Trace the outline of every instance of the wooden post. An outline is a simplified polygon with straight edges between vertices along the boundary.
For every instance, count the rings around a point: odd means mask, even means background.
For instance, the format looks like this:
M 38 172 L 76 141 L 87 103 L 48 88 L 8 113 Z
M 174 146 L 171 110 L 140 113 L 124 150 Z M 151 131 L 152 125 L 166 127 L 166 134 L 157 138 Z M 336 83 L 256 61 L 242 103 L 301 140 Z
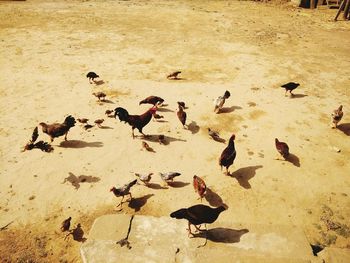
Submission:
M 310 9 L 314 9 L 315 7 L 315 0 L 310 0 Z
M 347 0 L 346 4 L 345 5 L 343 16 L 344 20 L 347 20 L 348 18 L 349 11 L 350 7 L 350 0 Z
M 336 22 L 337 20 L 337 19 L 345 5 L 346 0 L 342 0 L 342 1 L 339 8 L 335 18 L 334 19 Z

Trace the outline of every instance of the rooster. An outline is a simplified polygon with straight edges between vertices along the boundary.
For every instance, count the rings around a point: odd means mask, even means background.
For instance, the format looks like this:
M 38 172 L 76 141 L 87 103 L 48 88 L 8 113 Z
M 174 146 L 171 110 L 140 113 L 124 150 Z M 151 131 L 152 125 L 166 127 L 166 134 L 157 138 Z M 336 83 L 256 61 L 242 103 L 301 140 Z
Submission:
M 111 188 L 110 191 L 111 192 L 117 197 L 123 196 L 121 201 L 117 207 L 122 206 L 122 203 L 125 195 L 129 195 L 130 197 L 130 198 L 129 202 L 132 198 L 132 196 L 130 192 L 131 187 L 135 185 L 137 182 L 137 178 L 129 183 L 124 185 L 123 186 L 118 188 L 114 187 Z
M 280 142 L 276 137 L 275 140 L 275 144 L 276 148 L 280 154 L 281 154 L 284 159 L 287 159 L 289 155 L 289 149 L 288 145 L 284 142 Z
M 38 124 L 42 127 L 42 131 L 50 136 L 51 142 L 53 142 L 54 138 L 59 137 L 63 135 L 65 135 L 64 139 L 67 140 L 67 135 L 70 129 L 71 128 L 75 126 L 75 118 L 70 115 L 67 117 L 66 117 L 64 122 L 62 123 L 47 124 L 43 122 L 42 122 Z
M 161 105 L 164 101 L 165 100 L 157 96 L 150 96 L 146 98 L 145 99 L 140 101 L 139 104 L 139 105 L 144 104 L 151 104 L 155 106 L 156 105 Z
M 224 149 L 221 155 L 219 161 L 219 166 L 220 164 L 222 170 L 223 165 L 226 169 L 226 175 L 229 175 L 229 171 L 228 170 L 229 168 L 233 163 L 236 157 L 236 153 L 234 139 L 235 141 L 235 136 L 234 134 L 230 137 L 228 146 Z
M 188 229 L 189 235 L 193 235 L 192 231 L 191 230 L 191 225 L 195 225 L 194 226 L 198 231 L 202 231 L 198 226 L 197 228 L 198 225 L 205 224 L 210 224 L 216 221 L 216 220 L 222 211 L 226 210 L 226 207 L 222 205 L 222 206 L 216 208 L 212 208 L 208 206 L 200 204 L 197 205 L 195 205 L 188 208 L 183 208 L 176 211 L 170 214 L 170 217 L 178 219 L 184 219 L 188 220 Z
M 343 106 L 341 104 L 338 109 L 334 110 L 332 114 L 332 118 L 333 128 L 337 128 L 338 123 L 339 123 L 343 116 L 343 112 L 342 110 Z
M 295 95 L 291 92 L 295 89 L 301 84 L 293 82 L 288 82 L 290 83 L 287 83 L 283 85 L 280 85 L 282 86 L 280 87 L 285 89 L 285 96 L 289 90 L 291 96 L 293 96 Z
M 114 117 L 118 116 L 119 120 L 129 124 L 132 128 L 132 137 L 135 138 L 134 131 L 136 127 L 142 135 L 143 134 L 146 138 L 146 136 L 142 131 L 143 128 L 149 123 L 151 119 L 153 114 L 156 113 L 157 108 L 154 106 L 144 113 L 145 114 L 139 115 L 130 115 L 126 109 L 119 107 L 116 108 L 114 112 Z
M 219 96 L 218 98 L 214 100 L 214 106 L 215 104 L 214 111 L 215 113 L 219 113 L 222 108 L 224 104 L 226 99 L 227 99 L 231 96 L 230 92 L 226 90 L 223 96 Z
M 206 185 L 203 179 L 195 175 L 193 177 L 193 185 L 195 192 L 197 192 L 198 193 L 201 200 L 201 202 L 203 197 L 204 197 L 206 190 Z

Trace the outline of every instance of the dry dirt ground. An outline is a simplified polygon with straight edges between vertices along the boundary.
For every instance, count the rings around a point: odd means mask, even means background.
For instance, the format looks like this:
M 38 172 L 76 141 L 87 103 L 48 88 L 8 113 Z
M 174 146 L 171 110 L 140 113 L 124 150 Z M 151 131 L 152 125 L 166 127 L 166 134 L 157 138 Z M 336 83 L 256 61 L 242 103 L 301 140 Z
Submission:
M 72 224 L 81 223 L 86 239 L 92 222 L 99 215 L 117 212 L 114 206 L 119 200 L 109 192 L 110 186 L 121 185 L 133 179 L 133 172 L 154 172 L 152 189 L 138 184 L 133 189 L 134 202 L 125 205 L 123 212 L 159 216 L 164 216 L 181 207 L 187 207 L 199 202 L 191 184 L 194 173 L 204 178 L 210 190 L 203 203 L 215 206 L 223 202 L 230 207 L 220 218 L 237 222 L 237 227 L 243 227 L 248 221 L 266 225 L 283 224 L 303 228 L 311 244 L 350 248 L 350 141 L 350 101 L 349 97 L 350 39 L 350 23 L 345 21 L 332 22 L 336 10 L 310 10 L 295 8 L 287 4 L 269 4 L 256 2 L 212 1 L 41 1 L 12 2 L 0 1 L 0 100 L 1 104 L 0 151 L 0 227 L 12 223 L 0 231 L 0 255 L 2 262 L 80 262 L 79 243 L 70 237 L 66 242 L 59 228 L 63 219 L 72 216 Z M 165 134 L 169 145 L 161 145 L 151 140 L 147 141 L 156 152 L 141 151 L 141 138 L 132 139 L 130 126 L 104 115 L 105 110 L 121 106 L 138 115 L 149 107 L 137 103 L 149 94 L 163 97 L 168 105 L 159 113 L 165 117 L 163 122 L 152 122 L 143 130 L 149 134 Z M 54 152 L 46 153 L 37 149 L 21 152 L 38 122 L 61 122 L 68 113 L 77 118 L 105 118 L 104 129 L 95 127 L 86 132 L 78 123 L 69 133 L 67 143 L 60 137 L 53 142 Z M 223 138 L 228 139 L 232 133 L 236 134 L 237 159 L 231 169 L 231 176 L 225 176 L 220 170 L 218 158 L 226 145 L 211 140 L 205 131 L 209 127 L 219 130 Z M 292 158 L 289 162 L 276 160 L 275 137 L 289 144 Z M 175 171 L 182 173 L 174 187 L 163 189 L 157 172 Z M 212 100 L 226 90 L 231 92 L 224 113 L 214 115 Z M 177 100 L 186 101 L 189 129 L 182 128 L 175 114 Z M 338 129 L 330 129 L 330 113 L 341 104 L 344 106 L 344 116 Z M 280 85 L 290 81 L 301 83 L 294 98 L 285 97 Z M 105 83 L 91 86 L 85 76 L 89 70 L 96 71 Z M 164 77 L 173 70 L 182 70 L 182 80 L 170 81 Z M 99 103 L 90 93 L 101 90 L 107 93 L 107 102 Z M 48 140 L 48 136 L 40 133 L 39 139 Z

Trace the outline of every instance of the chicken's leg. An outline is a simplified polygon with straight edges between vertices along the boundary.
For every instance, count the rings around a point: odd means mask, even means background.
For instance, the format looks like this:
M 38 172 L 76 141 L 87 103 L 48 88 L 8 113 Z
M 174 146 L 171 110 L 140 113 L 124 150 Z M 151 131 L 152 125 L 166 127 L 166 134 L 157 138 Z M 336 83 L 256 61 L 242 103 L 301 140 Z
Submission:
M 117 207 L 122 206 L 123 201 L 124 197 L 123 195 L 121 201 L 117 206 Z
M 188 237 L 190 237 L 190 235 L 194 236 L 194 235 L 191 231 L 191 225 L 189 221 L 188 222 L 188 230 L 187 228 L 188 232 Z

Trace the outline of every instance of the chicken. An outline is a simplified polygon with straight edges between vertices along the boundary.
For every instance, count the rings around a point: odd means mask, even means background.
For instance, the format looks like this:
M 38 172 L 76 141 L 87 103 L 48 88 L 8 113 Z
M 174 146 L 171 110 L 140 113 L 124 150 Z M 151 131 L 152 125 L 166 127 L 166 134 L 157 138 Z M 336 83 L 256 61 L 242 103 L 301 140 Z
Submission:
M 31 149 L 35 148 L 35 145 L 34 144 L 37 139 L 39 135 L 38 131 L 38 127 L 35 127 L 32 134 L 32 138 L 24 147 L 22 151 L 23 152 L 27 150 L 33 150 Z
M 161 105 L 164 101 L 165 100 L 157 96 L 150 96 L 148 97 L 143 100 L 139 102 L 139 105 L 144 104 L 151 104 L 155 106 L 156 105 Z
M 339 123 L 343 116 L 343 112 L 342 110 L 343 106 L 341 104 L 338 109 L 334 110 L 332 114 L 332 122 L 333 126 L 331 127 L 336 128 L 337 128 L 338 123 Z
M 168 75 L 167 74 L 167 79 L 171 79 L 175 80 L 179 79 L 178 76 L 181 72 L 182 71 L 176 71 L 172 73 Z
M 64 122 L 62 123 L 47 124 L 43 122 L 42 122 L 38 124 L 42 127 L 42 131 L 50 136 L 51 142 L 53 142 L 54 138 L 59 137 L 63 135 L 65 135 L 64 139 L 67 140 L 67 135 L 70 129 L 71 128 L 75 126 L 75 118 L 70 115 L 67 117 L 66 117 Z
M 170 184 L 168 183 L 173 182 L 175 176 L 176 177 L 181 175 L 181 173 L 175 172 L 168 172 L 166 173 L 159 173 L 162 180 L 167 184 Z
M 115 110 L 113 110 L 106 110 L 105 112 L 105 116 L 106 114 L 109 118 L 110 116 L 114 111 Z
M 95 83 L 95 80 L 93 79 L 98 78 L 99 78 L 99 74 L 98 76 L 95 72 L 88 72 L 86 76 L 89 80 L 89 81 L 91 85 L 94 81 Z M 93 82 L 91 82 L 92 80 Z
M 213 139 L 217 141 L 221 140 L 219 133 L 210 129 L 209 127 L 208 129 L 208 135 Z
M 80 123 L 85 124 L 87 123 L 89 119 L 85 118 L 79 118 L 76 120 Z
M 135 128 L 137 128 L 141 134 L 145 135 L 142 130 L 150 121 L 152 117 L 152 115 L 156 112 L 157 108 L 154 106 L 144 113 L 145 114 L 139 115 L 129 115 L 128 111 L 126 109 L 119 107 L 115 109 L 114 117 L 118 116 L 119 120 L 129 124 L 132 128 L 132 137 L 135 138 L 134 131 Z
M 206 190 L 206 185 L 203 179 L 195 175 L 193 177 L 193 185 L 195 192 L 197 192 L 199 195 L 201 201 L 205 194 Z
M 135 177 L 136 175 L 139 179 L 141 181 L 146 185 L 150 182 L 151 178 L 151 177 L 153 174 L 154 173 L 143 174 L 135 173 Z
M 184 128 L 185 128 L 187 116 L 186 112 L 185 112 L 183 107 L 179 105 L 178 111 L 177 112 L 177 116 Z
M 100 128 L 103 127 L 101 125 L 104 121 L 104 119 L 98 119 L 93 122 Z
M 87 124 L 82 127 L 86 130 L 93 128 L 91 127 L 94 127 L 94 125 L 93 125 Z
M 143 148 L 150 152 L 154 152 L 153 148 L 149 146 L 149 144 L 144 141 L 142 141 L 142 150 Z
M 101 101 L 102 98 L 102 101 L 105 101 L 106 94 L 102 92 L 95 92 L 91 94 L 98 98 L 98 101 Z
M 222 211 L 226 210 L 226 207 L 222 205 L 222 206 L 215 208 L 200 204 L 196 205 L 195 205 L 188 208 L 182 208 L 170 214 L 170 217 L 178 219 L 184 219 L 188 220 L 188 228 L 189 234 L 193 235 L 192 231 L 191 230 L 191 225 L 195 225 L 194 226 L 197 230 L 202 231 L 198 226 L 202 224 L 210 224 L 216 221 L 216 220 Z
M 61 226 L 61 230 L 62 232 L 69 231 L 71 223 L 71 217 L 70 217 L 66 219 L 62 222 Z
M 223 96 L 219 96 L 218 98 L 214 100 L 214 106 L 215 104 L 214 111 L 215 113 L 219 113 L 222 108 L 224 104 L 226 99 L 227 99 L 231 96 L 230 92 L 226 90 Z
M 291 96 L 293 96 L 295 95 L 291 92 L 295 89 L 301 84 L 293 82 L 289 82 L 283 85 L 280 86 L 283 88 L 285 88 L 285 96 L 289 90 Z
M 289 149 L 288 145 L 284 142 L 280 142 L 276 137 L 275 140 L 275 144 L 276 148 L 280 154 L 281 154 L 284 159 L 287 159 L 289 155 Z
M 125 195 L 129 195 L 130 199 L 129 202 L 132 198 L 132 196 L 130 192 L 131 187 L 135 185 L 137 183 L 137 179 L 134 180 L 130 182 L 131 183 L 126 184 L 121 187 L 118 188 L 114 187 L 113 187 L 109 190 L 117 197 L 122 197 L 121 201 L 117 207 L 122 206 L 122 203 Z
M 228 145 L 223 151 L 221 155 L 219 161 L 219 165 L 221 166 L 221 170 L 223 166 L 224 167 L 226 168 L 226 175 L 229 175 L 229 171 L 228 170 L 229 168 L 233 163 L 236 157 L 236 153 L 234 141 L 235 140 L 235 136 L 234 134 L 230 137 Z
M 184 108 L 185 109 L 186 109 L 185 102 L 179 101 L 178 100 L 177 104 Z
M 41 140 L 39 141 L 33 145 L 33 148 L 37 148 L 45 152 L 50 152 L 54 150 L 54 148 L 48 143 Z

